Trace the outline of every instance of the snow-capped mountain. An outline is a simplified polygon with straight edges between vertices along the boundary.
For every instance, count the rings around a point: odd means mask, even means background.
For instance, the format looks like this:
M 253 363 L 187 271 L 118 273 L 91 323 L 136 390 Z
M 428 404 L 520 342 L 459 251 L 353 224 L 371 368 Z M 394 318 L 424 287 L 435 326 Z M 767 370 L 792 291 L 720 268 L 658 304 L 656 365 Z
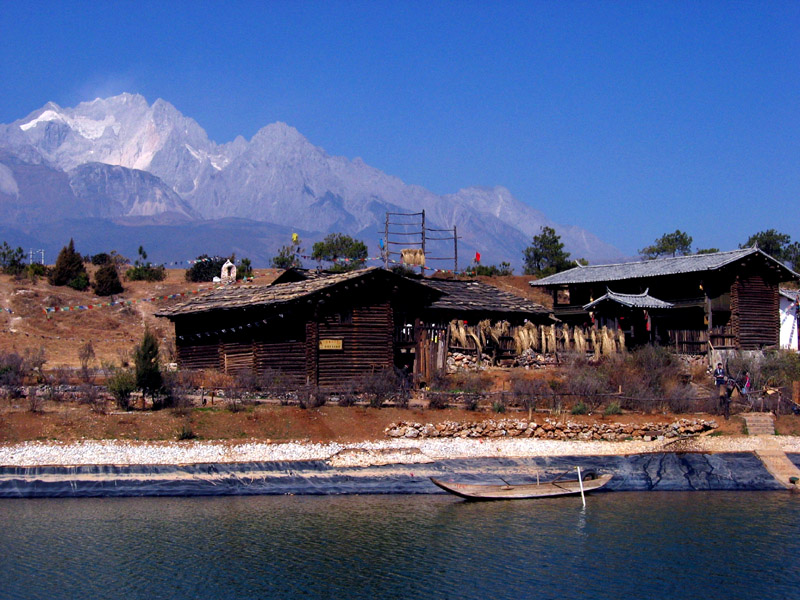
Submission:
M 507 261 L 519 266 L 523 250 L 544 225 L 554 227 L 574 257 L 584 257 L 593 262 L 618 259 L 622 253 L 584 230 L 552 223 L 542 213 L 516 200 L 506 188 L 469 188 L 442 197 L 418 186 L 411 186 L 356 159 L 332 156 L 314 145 L 292 127 L 280 122 L 265 126 L 249 142 L 240 137 L 227 144 L 215 144 L 195 121 L 183 115 L 169 103 L 159 99 L 151 105 L 140 95 L 124 94 L 64 108 L 52 103 L 11 124 L 0 126 L 0 204 L 14 209 L 11 223 L 25 228 L 42 219 L 53 221 L 64 216 L 105 218 L 171 216 L 171 220 L 219 220 L 233 217 L 307 231 L 313 239 L 334 231 L 360 236 L 374 249 L 387 212 L 425 210 L 428 227 L 447 229 L 458 226 L 460 255 L 479 250 L 487 262 Z M 35 218 L 25 210 L 56 197 L 65 209 L 35 210 Z M 267 256 L 287 241 L 276 240 L 272 249 L 260 249 Z

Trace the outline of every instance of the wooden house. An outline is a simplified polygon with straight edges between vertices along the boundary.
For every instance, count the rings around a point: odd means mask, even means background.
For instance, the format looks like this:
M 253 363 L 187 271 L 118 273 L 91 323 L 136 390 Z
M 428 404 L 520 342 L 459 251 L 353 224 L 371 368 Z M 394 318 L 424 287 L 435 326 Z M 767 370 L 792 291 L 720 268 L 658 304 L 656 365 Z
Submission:
M 779 345 L 779 283 L 787 281 L 796 281 L 800 276 L 758 248 L 754 247 L 725 252 L 720 252 L 607 265 L 579 266 L 530 283 L 548 290 L 553 294 L 553 314 L 565 323 L 607 327 L 624 330 L 628 346 L 652 342 L 675 347 L 678 352 L 696 354 L 721 349 L 754 350 Z
M 269 369 L 279 371 L 289 386 L 310 384 L 332 389 L 369 374 L 397 367 L 406 368 L 424 380 L 445 363 L 438 358 L 447 352 L 447 325 L 453 317 L 468 320 L 505 316 L 515 319 L 534 318 L 549 319 L 549 311 L 543 307 L 477 282 L 436 283 L 404 277 L 380 268 L 370 268 L 346 273 L 307 276 L 296 270 L 280 282 L 268 286 L 234 285 L 214 290 L 156 313 L 174 322 L 178 363 L 184 369 L 218 369 L 230 373 L 247 371 L 259 374 Z

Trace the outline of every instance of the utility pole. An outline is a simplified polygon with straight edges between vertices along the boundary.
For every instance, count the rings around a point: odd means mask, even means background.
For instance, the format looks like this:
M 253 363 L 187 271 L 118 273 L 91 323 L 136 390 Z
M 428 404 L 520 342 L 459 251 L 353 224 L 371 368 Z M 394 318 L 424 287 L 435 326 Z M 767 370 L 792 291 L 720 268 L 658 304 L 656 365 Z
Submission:
M 423 256 L 425 256 L 426 240 L 425 214 L 425 210 L 423 209 L 421 214 L 422 232 L 422 238 L 421 245 Z M 424 278 L 425 271 L 425 264 L 420 265 L 420 273 Z
M 32 264 L 34 261 L 34 254 L 39 254 L 41 257 L 41 264 L 44 265 L 44 249 L 37 249 L 35 250 L 31 248 L 29 250 L 29 264 Z

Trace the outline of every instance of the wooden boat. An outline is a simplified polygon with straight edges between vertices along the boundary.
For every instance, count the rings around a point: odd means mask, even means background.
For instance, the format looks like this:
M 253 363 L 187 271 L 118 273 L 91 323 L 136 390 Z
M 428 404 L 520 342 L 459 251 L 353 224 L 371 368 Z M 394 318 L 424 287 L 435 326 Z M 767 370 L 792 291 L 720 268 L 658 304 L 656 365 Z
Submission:
M 474 484 L 445 481 L 431 477 L 431 481 L 440 488 L 447 492 L 468 500 L 502 500 L 539 498 L 581 494 L 581 486 L 578 479 L 556 479 L 548 482 L 516 484 Z M 583 483 L 583 492 L 588 493 L 599 489 L 606 485 L 613 476 L 612 474 L 600 475 L 590 471 L 582 475 Z

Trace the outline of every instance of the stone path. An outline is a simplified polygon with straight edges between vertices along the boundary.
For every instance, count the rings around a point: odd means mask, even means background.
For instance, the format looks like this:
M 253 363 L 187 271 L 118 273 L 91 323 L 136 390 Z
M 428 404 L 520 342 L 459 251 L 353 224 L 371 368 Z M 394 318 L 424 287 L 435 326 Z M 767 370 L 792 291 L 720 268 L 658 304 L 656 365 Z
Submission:
M 773 415 L 770 413 L 754 413 L 742 413 L 741 416 L 745 419 L 748 435 L 774 435 L 775 431 Z
M 771 413 L 745 413 L 741 415 L 745 420 L 749 436 L 758 436 L 762 442 L 762 447 L 755 450 L 756 454 L 773 477 L 788 489 L 797 489 L 796 485 L 790 482 L 790 478 L 796 478 L 800 483 L 800 471 L 786 455 L 775 436 L 774 420 Z

